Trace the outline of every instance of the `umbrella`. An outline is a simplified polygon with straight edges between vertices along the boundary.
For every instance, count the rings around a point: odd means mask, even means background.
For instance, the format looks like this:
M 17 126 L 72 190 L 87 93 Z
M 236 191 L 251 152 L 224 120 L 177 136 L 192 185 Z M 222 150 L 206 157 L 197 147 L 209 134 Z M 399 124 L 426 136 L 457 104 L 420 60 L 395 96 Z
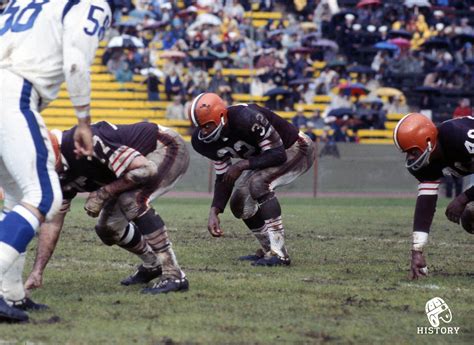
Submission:
M 379 42 L 374 45 L 374 49 L 375 48 L 378 50 L 384 50 L 394 52 L 399 50 L 399 48 L 398 46 L 394 44 L 389 42 L 383 41 L 384 42 Z
M 388 33 L 388 37 L 391 38 L 399 38 L 397 37 L 404 38 L 410 40 L 411 40 L 412 36 L 413 36 L 412 33 L 402 29 L 398 30 L 390 30 Z
M 167 59 L 171 59 L 175 58 L 177 59 L 181 59 L 186 57 L 186 54 L 183 52 L 175 50 L 167 50 L 160 55 L 160 58 Z
M 429 50 L 436 49 L 434 50 L 449 49 L 450 47 L 450 42 L 446 39 L 438 37 L 432 37 L 424 42 L 422 45 L 423 48 Z
M 331 68 L 332 67 L 342 67 L 346 66 L 347 63 L 345 61 L 341 60 L 333 60 L 329 62 L 328 62 L 326 66 Z
M 304 30 L 316 30 L 317 28 L 316 24 L 312 22 L 302 22 L 301 24 L 300 22 L 300 27 Z
M 315 50 L 313 48 L 307 47 L 295 47 L 297 48 L 293 48 L 289 51 L 292 53 L 296 53 L 305 54 L 311 53 Z
M 404 6 L 411 8 L 416 6 L 419 7 L 429 7 L 430 9 L 431 5 L 430 2 L 427 0 L 405 0 L 404 2 Z
M 197 13 L 197 8 L 194 6 L 190 6 L 186 8 L 182 10 L 181 10 L 176 13 L 178 17 L 186 17 L 193 14 Z
M 410 47 L 410 41 L 404 38 L 399 38 L 395 38 L 388 41 L 393 44 L 394 44 L 400 48 L 401 49 L 406 49 Z
M 127 35 L 120 35 L 122 36 L 117 36 L 112 38 L 109 42 L 107 46 L 109 48 L 144 48 L 144 44 L 143 43 L 138 37 Z
M 362 0 L 358 2 L 356 6 L 357 8 L 361 8 L 372 5 L 380 5 L 381 3 L 381 1 L 379 0 Z
M 154 19 L 156 18 L 156 14 L 154 12 L 147 10 L 141 10 L 133 9 L 135 10 L 130 11 L 128 15 L 135 18 L 144 19 L 145 15 L 149 16 L 149 17 Z
M 311 46 L 314 47 L 319 47 L 331 49 L 335 51 L 338 51 L 339 47 L 337 43 L 334 41 L 327 39 L 320 39 L 315 42 L 311 43 Z
M 354 111 L 350 108 L 336 108 L 331 110 L 330 110 L 327 115 L 327 116 L 342 117 L 345 115 L 354 115 Z
M 312 32 L 312 33 L 307 34 L 302 37 L 302 41 L 310 41 L 318 39 L 321 35 L 320 34 L 316 32 Z
M 300 85 L 309 84 L 313 82 L 313 79 L 311 78 L 301 78 L 290 81 L 289 84 L 291 86 Z
M 366 86 L 360 83 L 354 83 L 352 84 L 343 84 L 339 85 L 339 88 L 344 94 L 354 96 L 359 95 L 365 95 L 369 93 L 369 90 L 364 87 Z
M 382 104 L 384 103 L 383 100 L 378 97 L 374 96 L 369 96 L 365 98 L 360 102 L 364 103 L 373 104 Z
M 375 92 L 376 96 L 383 97 L 399 97 L 403 96 L 403 92 L 395 88 L 385 87 L 384 87 L 377 89 Z
M 206 13 L 202 13 L 197 16 L 196 21 L 202 25 L 211 25 L 218 26 L 222 24 L 222 22 L 220 18 L 212 14 Z
M 207 56 L 202 56 L 192 57 L 190 60 L 191 63 L 196 64 L 202 64 L 203 68 L 205 65 L 205 68 L 211 68 L 217 58 L 215 56 L 209 55 L 205 55 Z
M 353 10 L 344 10 L 334 14 L 331 18 L 331 22 L 333 26 L 337 26 L 338 24 L 346 22 L 344 18 L 346 14 L 350 14 L 354 15 L 355 19 L 355 21 L 358 17 L 357 13 Z
M 414 89 L 415 92 L 418 92 L 426 94 L 437 94 L 441 92 L 442 91 L 438 88 L 436 88 L 428 86 L 421 86 Z
M 371 68 L 371 67 L 363 65 L 355 65 L 357 66 L 350 67 L 348 70 L 349 73 L 368 74 L 372 74 L 377 72 Z
M 117 23 L 118 26 L 129 27 L 135 27 L 142 22 L 140 20 L 136 18 L 129 18 L 128 20 L 121 22 Z
M 280 95 L 287 95 L 292 94 L 292 91 L 286 89 L 281 87 L 278 87 L 271 89 L 264 94 L 264 96 L 268 96 L 272 97 Z
M 159 78 L 164 78 L 165 76 L 165 75 L 160 69 L 152 67 L 148 68 L 145 68 L 140 70 L 140 74 L 145 76 L 151 74 L 152 74 Z
M 282 34 L 286 31 L 282 29 L 275 29 L 277 30 L 273 30 L 268 33 L 268 37 L 271 37 Z

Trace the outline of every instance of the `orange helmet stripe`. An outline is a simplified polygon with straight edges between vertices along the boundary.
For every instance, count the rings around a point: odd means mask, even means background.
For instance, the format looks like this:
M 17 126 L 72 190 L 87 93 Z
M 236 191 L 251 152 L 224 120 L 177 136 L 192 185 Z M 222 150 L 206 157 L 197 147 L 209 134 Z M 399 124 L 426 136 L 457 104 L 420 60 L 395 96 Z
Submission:
M 207 93 L 202 93 L 195 97 L 195 98 L 191 106 L 190 115 L 191 115 L 191 119 L 193 123 L 196 127 L 199 127 L 199 124 L 196 117 L 195 110 L 197 104 L 200 98 L 206 94 Z

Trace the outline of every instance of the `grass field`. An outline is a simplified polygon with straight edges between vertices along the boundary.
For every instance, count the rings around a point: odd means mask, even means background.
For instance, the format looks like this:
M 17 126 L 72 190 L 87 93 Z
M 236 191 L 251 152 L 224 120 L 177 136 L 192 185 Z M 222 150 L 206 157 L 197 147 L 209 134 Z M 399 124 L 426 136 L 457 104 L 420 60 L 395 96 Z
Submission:
M 159 296 L 141 295 L 139 287 L 121 287 L 119 281 L 132 272 L 138 260 L 120 248 L 103 246 L 93 231 L 94 220 L 82 213 L 82 200 L 76 201 L 68 217 L 62 238 L 45 275 L 44 288 L 33 293 L 34 300 L 51 305 L 51 311 L 30 313 L 31 324 L 15 325 L 0 324 L 0 344 L 28 343 L 63 344 L 322 344 L 474 344 L 474 238 L 444 218 L 445 200 L 441 200 L 435 220 L 427 253 L 431 276 L 421 281 L 411 282 L 407 279 L 408 273 L 411 224 L 414 200 L 354 198 L 348 199 L 281 199 L 287 233 L 287 242 L 293 262 L 292 268 L 255 268 L 234 259 L 257 249 L 256 243 L 240 221 L 233 219 L 228 212 L 221 218 L 226 237 L 218 239 L 211 238 L 206 229 L 209 200 L 164 198 L 158 201 L 156 208 L 168 225 L 178 258 L 190 281 L 190 292 Z M 460 326 L 460 335 L 417 335 L 417 326 L 430 326 L 424 310 L 426 301 L 437 296 L 443 298 L 452 310 L 453 320 L 448 326 Z M 28 272 L 36 245 L 34 241 L 29 249 Z

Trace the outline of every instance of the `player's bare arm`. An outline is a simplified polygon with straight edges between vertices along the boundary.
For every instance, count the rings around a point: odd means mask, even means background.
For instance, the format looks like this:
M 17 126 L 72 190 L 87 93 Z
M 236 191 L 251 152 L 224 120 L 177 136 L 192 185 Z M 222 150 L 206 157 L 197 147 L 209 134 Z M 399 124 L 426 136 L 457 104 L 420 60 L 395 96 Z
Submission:
M 42 287 L 43 272 L 51 257 L 55 249 L 61 233 L 65 218 L 70 206 L 70 200 L 65 200 L 59 213 L 58 213 L 49 221 L 42 224 L 39 231 L 38 244 L 35 260 L 32 271 L 25 283 L 25 289 L 28 290 L 34 289 Z

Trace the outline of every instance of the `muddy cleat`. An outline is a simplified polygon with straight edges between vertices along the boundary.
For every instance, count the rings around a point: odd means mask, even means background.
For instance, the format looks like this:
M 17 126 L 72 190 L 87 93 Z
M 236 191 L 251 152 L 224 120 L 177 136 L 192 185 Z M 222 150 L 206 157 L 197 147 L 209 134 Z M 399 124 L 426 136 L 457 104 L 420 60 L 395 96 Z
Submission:
M 264 250 L 260 248 L 254 253 L 256 254 L 250 254 L 245 256 L 241 256 L 237 259 L 240 261 L 256 261 L 263 258 L 265 254 Z
M 10 306 L 9 306 L 3 298 L 4 297 L 0 297 L 0 322 L 8 322 L 12 323 L 21 322 L 27 322 L 29 319 L 28 315 L 23 311 Z
M 156 278 L 162 275 L 162 270 L 161 265 L 153 268 L 146 268 L 142 265 L 137 267 L 137 271 L 130 276 L 126 278 L 119 283 L 126 286 L 140 284 L 145 284 Z
M 150 288 L 146 288 L 142 290 L 142 293 L 148 293 L 155 294 L 173 292 L 181 291 L 183 292 L 189 290 L 189 283 L 186 277 L 181 278 L 164 278 L 158 282 Z
M 282 257 L 274 255 L 273 256 L 265 257 L 251 263 L 252 266 L 289 266 L 291 262 L 290 258 L 288 257 Z
M 43 311 L 49 309 L 47 305 L 34 302 L 33 300 L 27 297 L 21 300 L 12 302 L 12 306 L 15 308 L 25 311 Z

